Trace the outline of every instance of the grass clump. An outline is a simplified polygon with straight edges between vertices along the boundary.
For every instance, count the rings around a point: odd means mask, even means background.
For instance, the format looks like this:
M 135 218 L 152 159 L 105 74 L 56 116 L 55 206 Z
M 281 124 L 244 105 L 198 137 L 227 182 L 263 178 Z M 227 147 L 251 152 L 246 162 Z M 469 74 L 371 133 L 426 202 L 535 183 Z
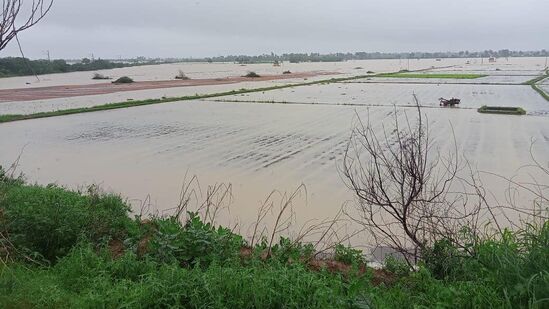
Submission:
M 253 71 L 248 72 L 246 75 L 242 76 L 244 77 L 251 78 L 257 78 L 261 77 L 260 75 Z
M 85 195 L 79 192 L 74 192 L 52 185 L 45 188 L 35 185 L 22 185 L 18 183 L 9 184 L 4 181 L 1 185 L 2 198 L 0 202 L 0 208 L 6 221 L 4 227 L 9 232 L 10 240 L 15 246 L 33 254 L 46 263 L 55 263 L 58 258 L 66 255 L 82 238 L 97 243 L 113 238 L 122 240 L 126 236 L 131 220 L 128 216 L 129 208 L 118 195 L 103 195 L 99 193 L 92 187 Z
M 492 106 L 488 106 L 484 105 L 478 109 L 479 114 L 480 113 L 498 114 L 517 115 L 524 115 L 527 113 L 526 112 L 523 108 L 519 107 L 508 107 Z
M 131 78 L 127 76 L 123 76 L 112 82 L 114 84 L 125 84 L 134 83 L 134 80 Z

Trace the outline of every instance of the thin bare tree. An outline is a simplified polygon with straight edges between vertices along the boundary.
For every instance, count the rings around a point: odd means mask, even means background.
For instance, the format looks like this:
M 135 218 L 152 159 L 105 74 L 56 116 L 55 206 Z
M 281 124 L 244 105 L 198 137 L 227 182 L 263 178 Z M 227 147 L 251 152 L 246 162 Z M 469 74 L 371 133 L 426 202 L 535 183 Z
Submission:
M 4 49 L 10 41 L 17 38 L 18 33 L 32 27 L 42 20 L 50 10 L 53 4 L 53 0 L 32 0 L 32 4 L 30 1 L 16 0 L 2 0 L 2 9 L 0 13 L 0 50 Z
M 478 217 L 480 205 L 466 200 L 463 194 L 452 194 L 451 189 L 459 185 L 457 174 L 460 168 L 456 143 L 454 138 L 454 148 L 443 156 L 430 137 L 428 123 L 421 111 L 419 103 L 414 95 L 417 107 L 416 119 L 410 120 L 405 113 L 395 108 L 392 114 L 394 118 L 389 128 L 378 122 L 374 123 L 359 121 L 352 133 L 346 149 L 342 166 L 342 175 L 349 188 L 356 194 L 358 208 L 352 210 L 351 218 L 368 230 L 378 246 L 389 247 L 402 255 L 411 266 L 423 252 L 439 239 L 455 239 L 457 243 L 461 237 L 457 236 Z M 374 126 L 381 125 L 380 129 Z

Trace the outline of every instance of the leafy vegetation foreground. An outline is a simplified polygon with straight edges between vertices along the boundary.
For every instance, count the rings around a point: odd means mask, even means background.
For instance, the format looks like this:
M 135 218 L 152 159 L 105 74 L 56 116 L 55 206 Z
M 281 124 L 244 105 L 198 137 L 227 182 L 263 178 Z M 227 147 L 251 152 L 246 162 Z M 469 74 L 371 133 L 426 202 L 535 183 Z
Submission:
M 46 187 L 26 184 L 22 181 L 4 176 L 0 173 L 0 308 L 138 308 L 151 307 L 222 308 L 419 308 L 429 307 L 450 308 L 543 308 L 549 306 L 549 223 L 529 225 L 519 232 L 505 232 L 501 237 L 479 241 L 473 255 L 466 255 L 443 241 L 436 244 L 414 271 L 394 259 L 388 260 L 384 270 L 374 270 L 366 267 L 359 251 L 339 245 L 330 259 L 316 260 L 313 246 L 292 242 L 284 238 L 270 248 L 266 240 L 250 248 L 244 238 L 225 228 L 206 224 L 197 214 L 189 213 L 185 222 L 172 217 L 131 218 L 129 206 L 118 196 L 99 193 L 92 188 L 87 192 L 76 192 L 51 185 Z

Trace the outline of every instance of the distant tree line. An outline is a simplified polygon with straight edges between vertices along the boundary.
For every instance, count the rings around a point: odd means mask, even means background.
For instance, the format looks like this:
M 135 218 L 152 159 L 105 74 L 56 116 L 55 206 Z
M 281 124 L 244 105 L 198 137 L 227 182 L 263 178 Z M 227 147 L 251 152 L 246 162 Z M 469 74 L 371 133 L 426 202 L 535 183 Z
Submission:
M 492 50 L 479 51 L 439 52 L 423 52 L 391 53 L 371 52 L 337 53 L 324 54 L 316 53 L 287 53 L 279 55 L 273 53 L 254 56 L 244 55 L 234 55 L 203 58 L 150 58 L 140 57 L 129 59 L 105 60 L 91 60 L 87 58 L 70 63 L 65 60 L 31 60 L 20 57 L 14 57 L 0 58 L 0 77 L 20 76 L 38 74 L 36 75 L 82 71 L 89 71 L 118 68 L 141 65 L 182 62 L 230 62 L 242 64 L 257 63 L 272 63 L 285 61 L 293 63 L 306 62 L 336 62 L 352 60 L 385 59 L 423 59 L 446 58 L 485 58 L 494 57 L 498 58 L 513 57 L 549 57 L 549 51 L 544 49 L 539 51 L 513 51 L 506 49 L 496 51 Z
M 47 60 L 30 60 L 26 58 L 18 57 L 9 57 L 5 58 L 0 58 L 0 77 L 5 77 L 48 74 L 73 72 L 80 71 L 91 71 L 107 69 L 119 68 L 138 65 L 151 64 L 151 62 L 141 61 L 143 62 L 116 62 L 102 59 L 92 60 L 85 58 L 75 63 L 69 63 L 65 60 L 60 59 L 51 61 Z
M 535 51 L 511 51 L 507 49 L 497 51 L 491 50 L 480 51 L 438 52 L 417 52 L 395 53 L 367 52 L 319 54 L 317 53 L 287 53 L 280 55 L 272 54 L 274 53 L 255 56 L 237 55 L 212 57 L 201 59 L 179 59 L 182 61 L 197 61 L 220 62 L 233 62 L 245 64 L 248 63 L 265 63 L 279 61 L 286 61 L 294 63 L 301 62 L 333 62 L 353 60 L 384 59 L 421 59 L 444 58 L 484 58 L 495 57 L 499 58 L 506 57 L 544 57 L 549 56 L 549 51 L 545 50 Z

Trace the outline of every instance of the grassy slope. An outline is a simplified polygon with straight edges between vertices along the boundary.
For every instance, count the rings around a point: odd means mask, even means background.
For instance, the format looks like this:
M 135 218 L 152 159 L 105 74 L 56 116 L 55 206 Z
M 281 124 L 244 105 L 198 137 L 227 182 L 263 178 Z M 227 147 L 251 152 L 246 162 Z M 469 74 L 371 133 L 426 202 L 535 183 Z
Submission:
M 241 250 L 246 244 L 242 237 L 225 228 L 210 226 L 193 214 L 184 225 L 174 218 L 130 218 L 127 204 L 118 196 L 99 194 L 93 189 L 84 194 L 53 186 L 41 187 L 2 177 L 0 171 L 0 234 L 0 254 L 0 308 L 55 307 L 59 308 L 174 307 L 199 308 L 399 308 L 407 307 L 481 308 L 541 308 L 549 303 L 549 222 L 542 227 L 530 226 L 518 233 L 507 232 L 502 238 L 482 240 L 475 248 L 476 256 L 463 256 L 449 245 L 442 243 L 431 250 L 417 272 L 411 272 L 394 260 L 387 265 L 386 274 L 394 279 L 378 285 L 372 283 L 372 269 L 362 273 L 357 271 L 362 263 L 359 251 L 341 246 L 336 251 L 335 260 L 350 266 L 351 270 L 345 273 L 314 269 L 306 262 L 313 252 L 311 246 L 293 243 L 283 238 L 273 247 L 271 257 L 265 258 L 266 242 L 261 242 L 252 249 L 250 255 L 242 255 Z

